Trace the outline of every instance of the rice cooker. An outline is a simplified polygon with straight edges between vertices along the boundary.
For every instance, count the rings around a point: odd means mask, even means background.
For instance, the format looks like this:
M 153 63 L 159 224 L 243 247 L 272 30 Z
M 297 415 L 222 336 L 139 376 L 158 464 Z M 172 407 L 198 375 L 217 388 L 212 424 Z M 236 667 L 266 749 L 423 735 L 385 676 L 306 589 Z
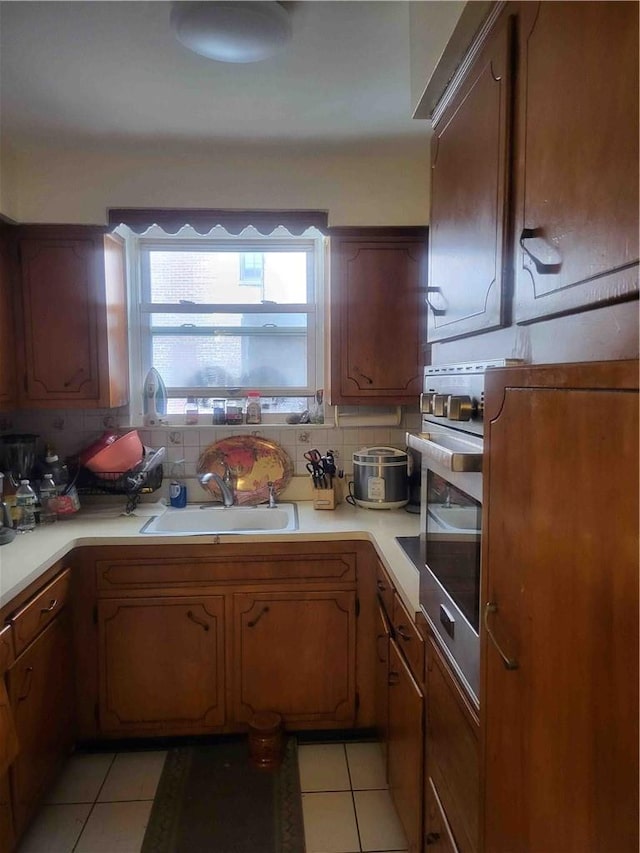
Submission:
M 408 502 L 408 458 L 406 452 L 390 447 L 372 447 L 361 449 L 353 454 L 353 498 L 356 504 L 362 507 L 374 509 L 390 509 L 404 507 Z

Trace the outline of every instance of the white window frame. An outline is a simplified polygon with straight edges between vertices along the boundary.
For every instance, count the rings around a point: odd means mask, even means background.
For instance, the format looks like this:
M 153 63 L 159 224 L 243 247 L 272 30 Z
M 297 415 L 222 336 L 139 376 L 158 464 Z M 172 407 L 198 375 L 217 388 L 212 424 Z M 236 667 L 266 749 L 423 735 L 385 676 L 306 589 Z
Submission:
M 217 313 L 251 314 L 302 313 L 307 315 L 307 386 L 260 388 L 263 397 L 297 398 L 308 397 L 311 404 L 317 388 L 322 387 L 323 363 L 323 319 L 325 240 L 314 228 L 299 238 L 286 232 L 265 237 L 257 233 L 248 235 L 248 228 L 240 238 L 229 235 L 203 237 L 195 233 L 176 236 L 166 236 L 157 228 L 152 235 L 139 236 L 124 228 L 126 232 L 129 295 L 130 379 L 132 388 L 130 414 L 132 423 L 142 421 L 142 388 L 151 357 L 151 318 L 154 313 L 184 314 L 186 323 L 190 314 Z M 146 299 L 144 266 L 150 249 L 197 251 L 260 252 L 266 254 L 270 251 L 308 251 L 307 276 L 308 301 L 304 303 L 221 304 L 215 303 L 152 303 Z M 194 387 L 180 386 L 167 389 L 169 398 L 205 397 L 240 398 L 254 388 Z M 265 419 L 283 422 L 288 412 L 281 412 Z M 168 423 L 181 421 L 180 415 L 168 415 Z

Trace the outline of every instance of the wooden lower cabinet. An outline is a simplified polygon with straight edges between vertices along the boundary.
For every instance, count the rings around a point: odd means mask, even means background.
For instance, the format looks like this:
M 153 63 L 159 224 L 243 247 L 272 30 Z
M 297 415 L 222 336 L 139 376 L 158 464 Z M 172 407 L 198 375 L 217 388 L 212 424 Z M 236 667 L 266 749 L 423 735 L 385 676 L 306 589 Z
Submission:
M 101 601 L 98 608 L 100 679 L 99 717 L 101 730 L 105 733 L 136 735 L 153 734 L 171 735 L 207 731 L 222 725 L 225 720 L 224 689 L 224 599 L 221 595 L 204 597 L 124 598 Z
M 234 717 L 237 722 L 248 721 L 255 711 L 272 710 L 282 714 L 285 723 L 308 727 L 318 724 L 353 725 L 355 718 L 355 675 L 356 591 L 318 592 L 287 592 L 238 593 L 233 596 L 233 673 Z
M 17 659 L 8 674 L 9 695 L 14 717 L 20 752 L 10 768 L 15 832 L 21 833 L 72 747 L 74 740 L 74 693 L 71 634 L 68 611 L 63 610 Z
M 442 818 L 455 844 L 454 849 L 464 853 L 475 853 L 478 849 L 478 835 L 480 783 L 479 778 L 479 724 L 477 715 L 447 664 L 435 641 L 430 636 L 427 642 L 426 692 L 428 699 L 426 722 L 426 772 L 428 779 L 425 792 L 426 810 L 425 837 L 427 841 L 437 835 L 442 836 Z M 440 817 L 434 809 L 433 795 L 442 813 Z
M 389 734 L 389 663 L 390 629 L 383 608 L 378 604 L 376 610 L 376 624 L 375 644 L 376 654 L 375 665 L 376 669 L 375 678 L 376 731 L 384 750 L 386 751 Z
M 424 736 L 423 731 L 424 698 L 420 688 L 393 638 L 389 644 L 388 767 L 388 775 L 391 794 L 406 835 L 410 853 L 415 853 L 422 850 L 423 777 Z
M 458 853 L 458 849 L 446 816 L 432 779 L 428 776 L 425 787 L 425 850 L 429 853 Z

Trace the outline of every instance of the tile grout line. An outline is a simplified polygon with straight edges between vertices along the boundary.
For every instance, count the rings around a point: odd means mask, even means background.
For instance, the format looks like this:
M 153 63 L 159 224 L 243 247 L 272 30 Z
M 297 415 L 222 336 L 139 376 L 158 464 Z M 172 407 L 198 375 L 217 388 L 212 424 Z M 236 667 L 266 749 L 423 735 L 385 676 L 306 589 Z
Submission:
M 114 764 L 118 753 L 115 752 L 107 770 L 95 796 L 94 800 L 84 822 L 81 830 L 70 852 L 71 853 L 75 853 L 77 850 L 83 834 L 86 828 L 88 822 L 93 812 L 98 801 L 99 796 L 104 786 Z
M 360 853 L 362 850 L 362 841 L 358 818 L 355 800 L 352 776 L 347 748 L 347 744 L 343 742 L 343 748 L 349 781 L 352 804 L 353 811 L 357 834 L 358 836 L 358 845 Z

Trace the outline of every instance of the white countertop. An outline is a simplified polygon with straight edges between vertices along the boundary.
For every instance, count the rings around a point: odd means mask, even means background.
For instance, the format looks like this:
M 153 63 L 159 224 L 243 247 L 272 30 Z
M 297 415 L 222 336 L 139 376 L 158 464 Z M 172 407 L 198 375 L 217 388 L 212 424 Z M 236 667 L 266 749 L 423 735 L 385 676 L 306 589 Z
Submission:
M 165 508 L 159 504 L 146 503 L 139 506 L 134 515 L 121 515 L 122 505 L 84 507 L 77 515 L 17 536 L 13 542 L 0 547 L 0 607 L 4 606 L 54 564 L 74 548 L 84 546 L 142 544 L 178 544 L 185 541 L 184 535 L 158 536 L 140 534 L 140 529 L 149 518 Z M 298 531 L 246 535 L 231 534 L 187 536 L 190 544 L 219 542 L 224 544 L 263 541 L 364 539 L 372 542 L 410 612 L 419 611 L 419 573 L 396 540 L 395 536 L 416 536 L 419 532 L 419 517 L 404 510 L 373 510 L 342 503 L 333 511 L 316 511 L 310 501 L 296 501 L 298 512 Z

